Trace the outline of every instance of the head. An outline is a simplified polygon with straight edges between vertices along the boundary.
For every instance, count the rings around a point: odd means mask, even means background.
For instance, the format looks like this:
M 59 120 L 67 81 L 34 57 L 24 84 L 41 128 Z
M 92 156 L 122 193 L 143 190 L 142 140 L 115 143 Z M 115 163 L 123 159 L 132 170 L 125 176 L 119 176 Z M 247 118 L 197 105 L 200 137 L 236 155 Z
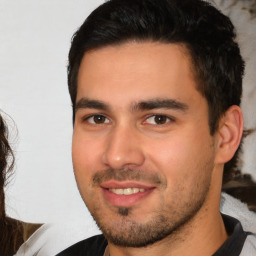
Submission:
M 107 1 L 107 2 L 95 10 L 85 21 L 78 31 L 74 35 L 69 55 L 68 78 L 68 82 L 69 90 L 73 106 L 75 106 L 77 91 L 77 77 L 81 61 L 85 53 L 91 50 L 113 45 L 118 45 L 130 41 L 145 42 L 149 41 L 153 42 L 172 43 L 183 44 L 189 52 L 193 66 L 193 71 L 198 82 L 197 87 L 198 91 L 206 98 L 209 108 L 209 126 L 212 135 L 218 127 L 218 122 L 220 118 L 231 105 L 240 105 L 242 90 L 242 79 L 244 71 L 244 63 L 241 57 L 239 48 L 235 40 L 236 37 L 233 25 L 228 17 L 222 14 L 208 3 L 204 1 L 192 0 L 167 0 L 161 1 L 151 0 L 134 0 L 130 1 L 120 0 Z
M 116 45 L 131 41 L 144 42 L 148 41 L 168 43 L 175 43 L 184 45 L 189 52 L 193 66 L 193 71 L 197 80 L 197 90 L 207 99 L 209 110 L 209 124 L 211 135 L 215 132 L 218 127 L 219 119 L 231 105 L 240 105 L 242 90 L 242 79 L 244 71 L 244 62 L 241 57 L 239 48 L 235 40 L 236 35 L 234 27 L 229 18 L 222 14 L 208 3 L 204 1 L 193 0 L 177 1 L 179 0 L 167 1 L 136 1 L 114 0 L 107 2 L 95 10 L 85 21 L 78 31 L 75 33 L 69 55 L 68 78 L 68 82 L 69 90 L 73 107 L 73 120 L 75 116 L 74 108 L 77 97 L 77 78 L 80 64 L 85 52 L 111 45 Z M 232 169 L 236 162 L 237 155 L 226 165 L 224 176 L 228 178 Z
M 112 0 L 103 4 L 92 13 L 74 35 L 69 55 L 68 82 L 74 112 L 73 161 L 76 178 L 81 195 L 98 224 L 110 241 L 116 245 L 139 247 L 154 243 L 173 233 L 192 219 L 206 204 L 210 197 L 215 197 L 215 202 L 207 206 L 218 211 L 218 198 L 220 193 L 222 169 L 225 161 L 229 161 L 240 140 L 242 122 L 239 107 L 242 89 L 242 78 L 244 66 L 235 37 L 234 27 L 228 18 L 204 1 L 196 0 L 128 0 Z M 221 157 L 225 143 L 235 138 L 229 157 Z
M 0 227 L 1 231 L 0 236 L 0 255 L 13 255 L 18 249 L 23 242 L 23 230 L 22 226 L 20 222 L 14 219 L 10 218 L 6 215 L 5 206 L 5 194 L 4 190 L 7 184 L 9 178 L 12 173 L 12 170 L 14 166 L 14 155 L 9 143 L 8 138 L 9 140 L 8 128 L 1 114 L 0 115 Z
M 7 127 L 1 115 L 0 116 L 0 209 L 0 218 L 4 219 L 6 215 L 5 214 L 5 202 L 4 187 L 5 187 L 8 174 L 8 172 L 10 172 L 13 167 L 14 162 L 13 161 L 13 153 L 8 142 L 8 132 Z M 11 160 L 9 163 L 9 158 L 11 158 Z

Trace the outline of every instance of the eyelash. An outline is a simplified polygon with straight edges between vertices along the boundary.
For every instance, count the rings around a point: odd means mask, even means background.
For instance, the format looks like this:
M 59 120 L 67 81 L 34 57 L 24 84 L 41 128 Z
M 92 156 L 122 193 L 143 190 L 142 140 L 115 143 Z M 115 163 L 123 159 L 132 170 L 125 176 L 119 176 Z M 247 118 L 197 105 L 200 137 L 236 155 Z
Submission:
M 107 124 L 105 122 L 99 123 L 99 124 L 95 122 L 95 119 L 94 119 L 94 123 L 90 122 L 89 120 L 94 118 L 98 118 L 96 117 L 100 118 L 104 118 L 104 122 L 107 118 L 108 122 L 107 123 L 111 122 L 110 121 L 105 115 L 99 114 L 96 114 L 88 116 L 84 118 L 83 117 L 83 122 L 87 122 L 93 125 Z
M 153 119 L 154 123 L 155 122 L 154 124 L 147 122 L 150 125 L 154 125 L 161 126 L 166 125 L 171 122 L 174 122 L 175 120 L 175 119 L 169 116 L 162 114 L 156 114 L 154 115 L 148 116 L 146 119 L 146 121 L 150 120 L 148 119 Z M 161 122 L 161 118 L 163 118 L 164 123 L 158 123 L 156 122 L 156 118 L 160 118 L 157 120 Z

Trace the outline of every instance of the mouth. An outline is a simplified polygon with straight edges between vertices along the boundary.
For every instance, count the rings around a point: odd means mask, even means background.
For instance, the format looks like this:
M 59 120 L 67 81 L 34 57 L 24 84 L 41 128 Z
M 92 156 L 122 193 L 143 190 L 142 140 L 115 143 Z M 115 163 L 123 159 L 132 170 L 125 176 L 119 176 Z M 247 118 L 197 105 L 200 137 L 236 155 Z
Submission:
M 143 202 L 146 198 L 148 198 L 150 194 L 154 191 L 156 187 L 144 185 L 142 184 L 138 184 L 135 182 L 124 182 L 110 181 L 108 182 L 103 183 L 105 184 L 101 184 L 101 187 L 103 194 L 104 199 L 110 204 L 114 206 L 121 207 L 130 207 L 138 204 Z
M 141 192 L 145 192 L 145 189 L 139 188 L 129 188 L 121 189 L 123 188 L 119 188 L 115 189 L 110 189 L 108 190 L 117 195 L 130 195 L 135 194 Z

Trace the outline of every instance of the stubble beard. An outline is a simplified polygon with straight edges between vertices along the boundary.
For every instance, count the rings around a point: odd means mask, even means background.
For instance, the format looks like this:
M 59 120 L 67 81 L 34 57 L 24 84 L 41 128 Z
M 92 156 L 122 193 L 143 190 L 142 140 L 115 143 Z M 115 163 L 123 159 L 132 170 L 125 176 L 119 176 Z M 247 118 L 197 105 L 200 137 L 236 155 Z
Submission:
M 87 205 L 95 221 L 107 240 L 114 245 L 124 247 L 137 247 L 135 248 L 144 247 L 153 244 L 167 237 L 173 238 L 178 237 L 177 235 L 183 226 L 187 225 L 189 222 L 197 213 L 201 208 L 205 201 L 210 187 L 210 178 L 205 177 L 199 180 L 195 187 L 197 187 L 186 201 L 181 206 L 179 205 L 183 198 L 179 197 L 179 191 L 183 190 L 182 185 L 177 189 L 176 197 L 178 197 L 175 202 L 171 202 L 171 204 L 164 207 L 164 209 L 156 209 L 149 220 L 147 222 L 143 223 L 136 221 L 133 217 L 133 207 L 126 208 L 122 207 L 115 207 L 115 214 L 111 220 L 106 219 L 104 212 L 95 204 L 92 208 Z M 129 176 L 131 175 L 131 171 L 129 170 Z
M 153 217 L 150 220 L 143 224 L 132 219 L 132 208 L 124 208 L 120 207 L 116 209 L 116 213 L 122 218 L 117 221 L 113 224 L 109 225 L 107 221 L 103 221 L 103 216 L 98 212 L 91 213 L 96 223 L 101 230 L 107 240 L 113 244 L 118 246 L 125 247 L 136 247 L 134 248 L 144 247 L 155 243 L 169 236 L 172 240 L 176 240 L 179 236 L 179 230 L 188 223 L 196 214 L 201 208 L 205 200 L 205 197 L 203 197 L 193 205 L 193 208 L 190 204 L 187 209 L 184 208 L 182 212 L 177 212 L 176 213 L 174 209 L 170 209 L 170 212 L 163 211 L 159 212 L 155 212 Z

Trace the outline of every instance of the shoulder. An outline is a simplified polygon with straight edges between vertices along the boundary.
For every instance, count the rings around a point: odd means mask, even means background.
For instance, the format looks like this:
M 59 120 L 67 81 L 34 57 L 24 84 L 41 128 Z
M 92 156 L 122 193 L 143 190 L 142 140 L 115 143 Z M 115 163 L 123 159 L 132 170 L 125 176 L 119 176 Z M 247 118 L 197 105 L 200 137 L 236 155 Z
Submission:
M 0 255 L 12 255 L 17 252 L 18 249 L 24 241 L 25 241 L 31 236 L 33 232 L 41 226 L 41 224 L 37 224 L 27 223 L 8 217 L 6 217 L 1 219 L 0 224 Z
M 250 233 L 250 235 L 249 233 L 246 239 L 242 250 L 240 256 L 255 256 L 256 254 L 256 234 L 254 234 Z
M 77 256 L 82 255 L 80 256 L 92 255 L 96 256 L 98 255 L 102 256 L 104 253 L 105 249 L 107 245 L 107 241 L 104 237 L 103 235 L 97 235 L 81 241 L 75 244 L 56 255 L 57 256 L 68 256 L 75 255 Z
M 225 242 L 218 250 L 214 255 L 215 256 L 225 256 L 229 255 L 236 256 L 254 256 L 256 251 L 255 248 L 256 245 L 255 240 L 255 236 L 253 233 L 244 231 L 240 222 L 236 219 L 230 216 L 222 214 L 222 216 L 225 226 L 227 232 L 229 236 L 227 240 Z

